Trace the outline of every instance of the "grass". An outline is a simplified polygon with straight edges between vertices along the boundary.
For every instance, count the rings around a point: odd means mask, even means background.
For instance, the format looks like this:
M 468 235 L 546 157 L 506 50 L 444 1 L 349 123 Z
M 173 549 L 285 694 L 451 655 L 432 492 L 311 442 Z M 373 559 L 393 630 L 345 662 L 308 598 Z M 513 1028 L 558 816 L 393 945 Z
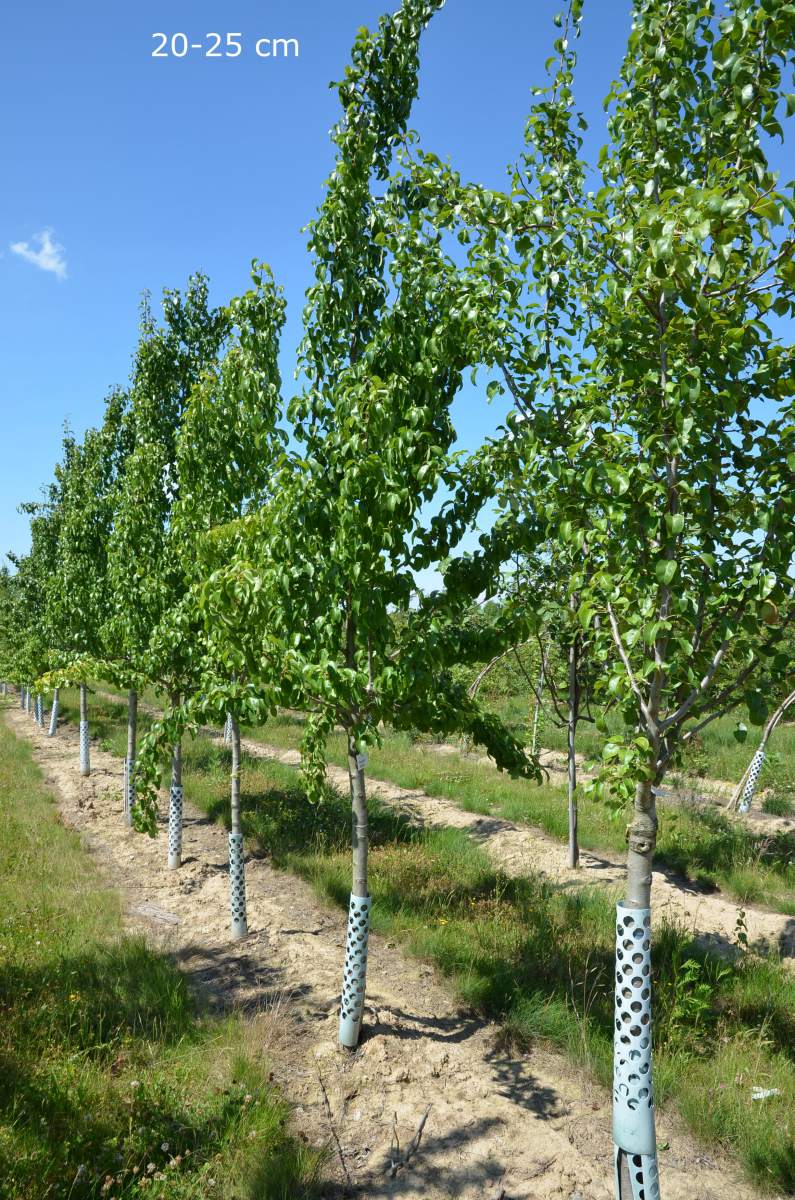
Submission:
M 771 835 L 728 819 L 718 808 L 661 802 L 656 864 L 697 883 L 720 888 L 740 904 L 756 904 L 789 916 L 795 916 L 795 835 L 784 831 Z M 565 792 L 561 786 L 516 780 L 468 756 L 456 753 L 443 755 L 417 744 L 405 733 L 387 731 L 383 745 L 370 752 L 371 775 L 408 789 L 445 797 L 467 812 L 498 816 L 513 822 L 535 826 L 562 843 L 568 838 Z M 616 855 L 625 853 L 625 821 L 616 818 L 605 805 L 582 795 L 579 802 L 579 835 L 581 848 Z M 304 726 L 299 717 L 283 715 L 262 726 L 244 727 L 244 737 L 284 749 L 298 749 Z M 102 739 L 105 735 L 105 722 L 112 711 L 109 732 L 115 730 L 114 752 L 124 756 L 127 747 L 117 723 L 127 709 L 96 696 L 92 704 L 93 731 Z M 328 744 L 329 760 L 344 768 L 347 748 L 342 733 L 331 733 Z M 63 693 L 64 714 L 75 718 L 77 692 Z M 144 729 L 149 718 L 138 715 Z
M 240 1018 L 212 1019 L 200 1013 L 178 970 L 140 939 L 122 936 L 120 897 L 100 879 L 76 836 L 61 825 L 29 749 L 0 722 L 0 1011 L 0 1196 L 5 1200 L 41 1200 L 45 1197 L 167 1200 L 290 1200 L 315 1196 L 324 1157 L 290 1132 L 288 1105 L 267 1081 L 267 1068 L 252 1049 L 253 1031 Z
M 656 863 L 694 881 L 720 887 L 740 903 L 757 903 L 795 917 L 795 837 L 785 832 L 770 836 L 729 820 L 715 808 L 662 803 Z M 416 744 L 404 733 L 387 732 L 382 747 L 371 750 L 369 768 L 373 775 L 402 787 L 445 797 L 467 812 L 499 816 L 512 822 L 538 826 L 552 837 L 564 843 L 568 836 L 564 787 L 547 783 L 539 785 L 513 779 L 462 754 L 440 754 Z M 624 821 L 616 819 L 605 805 L 581 795 L 579 806 L 580 845 L 585 849 L 616 854 L 625 853 Z M 246 728 L 245 736 L 282 748 L 298 748 L 304 723 L 297 717 L 282 716 L 263 727 Z M 333 733 L 327 744 L 330 760 L 343 767 L 347 758 L 343 734 Z
M 484 852 L 456 830 L 419 831 L 373 800 L 371 807 L 372 848 L 370 886 L 374 897 L 373 926 L 418 958 L 435 963 L 464 1001 L 503 1023 L 507 1036 L 523 1045 L 540 1038 L 562 1049 L 606 1086 L 610 1081 L 613 1017 L 613 898 L 602 890 L 559 890 L 535 875 L 512 880 L 496 870 Z M 658 1101 L 675 1105 L 700 1139 L 735 1156 L 763 1192 L 795 1194 L 795 979 L 776 962 L 738 949 L 736 960 L 726 961 L 702 951 L 679 930 L 667 925 L 656 934 L 654 952 L 656 1035 L 655 1077 Z M 271 855 L 275 865 L 299 873 L 328 901 L 347 908 L 350 883 L 350 816 L 348 800 L 330 788 L 322 805 L 308 803 L 294 771 L 277 763 L 245 759 L 243 826 L 247 837 Z M 197 739 L 185 747 L 185 785 L 188 798 L 218 819 L 226 819 L 230 755 L 220 744 Z M 764 1102 L 751 1101 L 752 1086 L 778 1089 L 779 1094 Z M 123 731 L 111 734 L 123 751 Z
M 749 727 L 744 741 L 738 741 L 734 733 L 742 713 L 720 717 L 698 735 L 683 756 L 680 768 L 683 773 L 692 778 L 707 778 L 737 782 L 747 767 L 760 738 L 762 729 Z M 795 781 L 795 722 L 779 724 L 771 741 L 771 752 L 760 782 L 760 788 L 778 781 L 787 782 L 791 790 Z M 489 705 L 517 735 L 529 741 L 531 730 L 526 697 L 512 695 L 490 698 Z M 577 750 L 590 758 L 600 755 L 603 740 L 592 725 L 583 722 L 578 729 Z M 566 753 L 566 731 L 554 725 L 548 718 L 540 725 L 540 744 L 546 748 Z

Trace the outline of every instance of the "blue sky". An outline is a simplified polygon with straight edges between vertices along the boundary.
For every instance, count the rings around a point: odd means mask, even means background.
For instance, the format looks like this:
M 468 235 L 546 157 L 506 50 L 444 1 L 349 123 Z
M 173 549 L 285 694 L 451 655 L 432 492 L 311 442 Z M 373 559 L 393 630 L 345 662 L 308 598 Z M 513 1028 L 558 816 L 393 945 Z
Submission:
M 214 299 L 221 303 L 246 286 L 249 260 L 264 257 L 286 290 L 290 316 L 284 344 L 284 373 L 290 376 L 303 296 L 310 278 L 302 226 L 313 216 L 333 160 L 327 133 L 337 116 L 336 97 L 327 84 L 342 75 L 358 25 L 374 23 L 396 0 L 273 0 L 262 3 L 213 0 L 69 5 L 48 2 L 6 6 L 0 52 L 1 152 L 5 185 L 0 192 L 0 398 L 0 553 L 27 547 L 26 519 L 15 512 L 19 501 L 35 498 L 58 458 L 64 418 L 79 432 L 100 420 L 103 398 L 111 385 L 126 382 L 137 331 L 137 305 L 141 290 L 181 285 L 199 267 L 210 275 Z M 499 184 L 520 143 L 531 86 L 542 79 L 557 0 L 450 0 L 425 34 L 420 95 L 413 122 L 428 147 L 456 162 L 466 174 Z M 583 104 L 594 110 L 621 56 L 630 6 L 622 0 L 594 0 L 588 38 L 583 40 Z M 241 32 L 244 50 L 236 59 L 208 59 L 193 51 L 184 58 L 153 59 L 153 33 L 160 30 L 202 41 L 208 32 Z M 470 391 L 455 406 L 462 443 L 472 446 L 500 415 Z M 260 60 L 253 51 L 258 38 L 298 38 L 299 59 Z
M 219 304 L 246 287 L 250 259 L 265 258 L 286 292 L 290 312 L 282 359 L 289 391 L 303 296 L 311 275 L 301 227 L 313 216 L 333 160 L 327 132 L 337 117 L 336 97 L 327 84 L 342 75 L 358 25 L 371 24 L 398 0 L 226 0 L 64 5 L 48 2 L 7 6 L 0 45 L 0 142 L 5 182 L 0 194 L 0 381 L 0 553 L 27 547 L 26 521 L 15 509 L 52 476 L 65 418 L 78 433 L 101 419 L 103 399 L 110 386 L 127 381 L 136 335 L 140 291 L 182 286 L 192 270 L 206 271 Z M 452 159 L 465 175 L 502 185 L 506 165 L 519 151 L 532 85 L 542 82 L 560 0 L 449 0 L 423 41 L 421 91 L 412 122 L 427 148 Z M 601 141 L 601 100 L 621 60 L 629 24 L 630 0 L 589 0 L 580 52 L 578 103 L 596 123 L 591 144 Z M 152 34 L 160 30 L 202 43 L 209 31 L 242 33 L 243 53 L 235 59 L 209 59 L 193 50 L 184 58 L 154 59 Z M 502 417 L 477 391 L 465 390 L 454 411 L 462 445 L 474 446 Z M 260 60 L 254 50 L 258 38 L 297 38 L 299 58 Z

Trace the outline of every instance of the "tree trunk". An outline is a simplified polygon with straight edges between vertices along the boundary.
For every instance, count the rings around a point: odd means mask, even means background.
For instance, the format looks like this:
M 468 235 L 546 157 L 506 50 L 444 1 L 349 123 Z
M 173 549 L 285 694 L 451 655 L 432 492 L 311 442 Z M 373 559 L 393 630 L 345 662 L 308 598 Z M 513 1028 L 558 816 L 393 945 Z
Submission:
M 354 740 L 348 733 L 348 765 L 352 806 L 352 891 L 350 899 L 339 1033 L 339 1040 L 342 1046 L 352 1049 L 358 1045 L 364 1006 L 371 903 L 368 887 L 368 822 L 365 781 L 366 756 L 358 756 Z
M 48 733 L 50 737 L 54 737 L 56 733 L 59 711 L 59 689 L 55 687 L 53 695 L 53 700 Z
M 652 868 L 657 836 L 657 820 L 655 798 L 650 781 L 644 781 L 636 785 L 634 805 L 634 820 L 628 831 L 627 889 L 626 904 L 632 908 L 649 908 L 651 903 Z
M 548 647 L 545 646 L 542 650 L 541 664 L 539 674 L 539 678 L 534 710 L 532 726 L 531 749 L 531 754 L 535 756 L 539 751 L 539 733 L 541 709 L 541 700 L 545 678 L 546 662 Z
M 230 898 L 233 939 L 244 938 L 248 934 L 245 878 L 244 847 L 241 816 L 241 742 L 239 722 L 235 716 L 230 715 L 232 764 L 231 779 L 231 829 L 229 837 L 229 864 Z
M 656 844 L 657 820 L 654 795 L 650 780 L 636 784 L 633 822 L 628 831 L 627 899 L 617 905 L 613 1118 L 613 1129 L 616 1197 L 620 1200 L 633 1200 L 640 1195 L 651 1198 L 659 1196 L 659 1187 L 652 1074 L 651 956 L 651 892 L 653 856 Z
M 172 869 L 180 869 L 182 862 L 183 791 L 182 780 L 182 752 L 181 741 L 173 746 L 169 814 L 168 851 L 168 867 Z
M 568 768 L 568 818 L 569 852 L 568 866 L 572 869 L 577 868 L 579 863 L 577 795 L 576 735 L 578 718 L 578 654 L 577 639 L 575 638 L 569 650 L 568 707 L 567 746 Z
M 128 694 L 127 750 L 125 778 L 124 813 L 126 823 L 131 827 L 133 822 L 133 810 L 135 803 L 135 782 L 134 775 L 136 762 L 137 744 L 137 722 L 138 700 L 137 690 L 130 688 Z
M 80 767 L 82 776 L 86 777 L 90 776 L 90 761 L 88 715 L 87 687 L 86 683 L 80 683 Z

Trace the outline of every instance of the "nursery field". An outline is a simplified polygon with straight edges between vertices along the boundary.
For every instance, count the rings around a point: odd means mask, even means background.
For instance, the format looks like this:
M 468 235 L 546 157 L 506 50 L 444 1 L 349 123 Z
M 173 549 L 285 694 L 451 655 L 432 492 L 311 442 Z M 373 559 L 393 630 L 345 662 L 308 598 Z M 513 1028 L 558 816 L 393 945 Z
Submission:
M 28 742 L 15 736 L 6 721 L 0 720 L 0 810 L 3 826 L 0 879 L 0 1195 L 6 1200 L 39 1200 L 45 1197 L 167 1197 L 171 1200 L 196 1200 L 200 1197 L 259 1197 L 280 1200 L 313 1196 L 325 1156 L 323 1146 L 313 1150 L 291 1131 L 289 1107 L 273 1086 L 256 1028 L 233 1013 L 211 1012 L 202 992 L 190 988 L 169 954 L 142 935 L 125 929 L 123 897 L 59 812 Z
M 529 97 L 506 178 L 466 174 L 411 126 L 428 24 L 443 38 L 462 9 L 443 0 L 395 0 L 372 28 L 361 26 L 332 86 L 331 168 L 305 232 L 307 261 L 281 281 L 258 255 L 236 295 L 219 297 L 202 271 L 141 300 L 128 380 L 96 398 L 99 417 L 63 427 L 59 459 L 35 499 L 20 498 L 30 541 L 0 569 L 1 891 L 0 1189 L 12 1200 L 293 1200 L 749 1200 L 795 1196 L 795 350 L 795 213 L 783 129 L 794 114 L 792 0 L 637 0 L 626 8 L 628 39 L 601 105 L 580 88 L 578 39 L 594 37 L 589 4 L 568 0 L 551 17 L 543 78 L 520 84 Z
M 597 1091 L 609 1083 L 612 1051 L 612 947 L 615 891 L 609 887 L 553 883 L 531 868 L 515 875 L 497 870 L 487 851 L 458 828 L 418 828 L 408 815 L 373 797 L 371 819 L 371 884 L 374 928 L 393 947 L 437 969 L 454 996 L 482 1019 L 497 1021 L 504 1043 L 533 1060 L 535 1046 L 565 1054 L 565 1071 L 579 1070 Z M 655 1057 L 658 1102 L 667 1116 L 688 1126 L 710 1157 L 727 1166 L 735 1161 L 761 1193 L 782 1194 L 795 1188 L 791 1119 L 795 1097 L 795 1025 L 795 972 L 781 965 L 775 946 L 748 945 L 738 904 L 733 943 L 720 956 L 705 950 L 684 928 L 662 919 L 655 941 L 657 1047 Z M 243 827 L 255 860 L 261 852 L 273 867 L 307 881 L 322 904 L 346 907 L 350 802 L 331 786 L 319 806 L 308 803 L 294 768 L 246 754 L 243 766 Z M 229 753 L 218 736 L 187 742 L 183 753 L 186 800 L 216 821 L 226 820 Z M 101 753 L 124 755 L 126 706 L 100 694 L 92 697 L 94 738 Z M 260 740 L 292 728 L 294 717 L 259 729 Z M 66 721 L 77 714 L 77 695 L 65 692 L 62 711 Z M 371 1036 L 378 1038 L 379 1001 L 375 998 L 364 1023 L 376 1021 Z M 479 767 L 482 787 L 500 778 L 489 768 Z M 767 1100 L 753 1102 L 754 1087 L 774 1091 Z M 439 756 L 414 750 L 433 766 Z M 711 832 L 708 825 L 702 835 L 708 856 Z M 672 1137 L 671 1157 L 682 1143 Z M 380 769 L 374 753 L 373 776 Z
M 775 752 L 770 754 L 761 775 L 755 811 L 740 819 L 725 813 L 723 804 L 733 776 L 740 777 L 753 748 L 739 747 L 732 736 L 733 721 L 729 717 L 705 739 L 705 753 L 723 763 L 728 778 L 721 783 L 694 772 L 692 763 L 684 762 L 681 775 L 671 781 L 670 795 L 659 804 L 662 812 L 655 863 L 687 881 L 718 888 L 739 905 L 759 905 L 795 918 L 795 806 L 789 807 L 795 791 L 790 782 L 795 771 L 795 730 L 786 727 L 778 732 Z M 565 763 L 541 756 L 549 764 L 542 784 L 513 779 L 494 770 L 493 763 L 463 746 L 437 743 L 430 739 L 384 730 L 381 745 L 371 750 L 369 768 L 373 777 L 409 790 L 445 798 L 464 811 L 537 827 L 561 843 L 567 838 Z M 625 819 L 585 793 L 579 800 L 579 837 L 582 848 L 618 857 L 625 847 Z M 284 713 L 261 726 L 242 726 L 242 731 L 251 741 L 284 750 L 299 750 L 306 724 L 301 715 Z M 328 760 L 343 768 L 348 758 L 345 738 L 340 730 L 328 736 Z M 145 700 L 153 713 L 161 709 L 156 694 L 150 691 Z M 577 752 L 588 756 L 592 749 L 585 737 Z M 100 697 L 115 694 L 111 685 L 100 684 Z M 775 813 L 769 812 L 771 798 L 776 797 Z M 558 749 L 549 736 L 550 749 Z

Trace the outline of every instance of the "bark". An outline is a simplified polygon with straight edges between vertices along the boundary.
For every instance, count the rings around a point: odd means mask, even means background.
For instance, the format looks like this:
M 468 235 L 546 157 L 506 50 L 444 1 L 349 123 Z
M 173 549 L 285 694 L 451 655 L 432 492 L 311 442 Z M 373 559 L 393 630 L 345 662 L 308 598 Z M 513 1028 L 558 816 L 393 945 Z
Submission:
M 578 651 L 576 638 L 569 649 L 568 724 L 567 728 L 568 742 L 567 748 L 568 756 L 568 823 L 569 845 L 569 867 L 573 869 L 579 865 L 577 789 L 576 738 L 578 715 Z
M 231 753 L 232 759 L 231 782 L 231 833 L 236 834 L 242 834 L 241 815 L 241 739 L 239 721 L 232 715 L 231 720 Z
M 535 698 L 535 702 L 532 727 L 531 752 L 534 755 L 538 754 L 539 748 L 539 732 L 541 709 L 541 701 L 545 677 L 547 650 L 545 646 L 542 651 L 541 667 L 540 668 L 537 692 Z
M 172 758 L 171 787 L 182 787 L 182 746 L 180 741 L 173 745 Z
M 133 778 L 136 760 L 138 695 L 136 689 L 129 689 L 128 694 L 127 756 L 127 784 L 128 788 L 127 805 L 127 817 L 128 823 L 132 824 L 132 812 Z
M 349 734 L 348 741 L 348 767 L 351 791 L 352 811 L 352 893 L 356 896 L 364 898 L 369 896 L 368 885 L 368 820 L 364 768 L 358 767 L 355 743 Z
M 49 732 L 49 737 L 54 737 L 56 733 L 57 727 L 59 708 L 59 689 L 55 687 L 53 694 L 53 701 L 50 719 Z
M 632 908 L 649 908 L 651 903 L 652 864 L 656 845 L 658 823 L 657 819 L 655 798 L 650 780 L 636 784 L 634 804 L 634 819 L 628 830 L 627 884 L 626 905 Z

